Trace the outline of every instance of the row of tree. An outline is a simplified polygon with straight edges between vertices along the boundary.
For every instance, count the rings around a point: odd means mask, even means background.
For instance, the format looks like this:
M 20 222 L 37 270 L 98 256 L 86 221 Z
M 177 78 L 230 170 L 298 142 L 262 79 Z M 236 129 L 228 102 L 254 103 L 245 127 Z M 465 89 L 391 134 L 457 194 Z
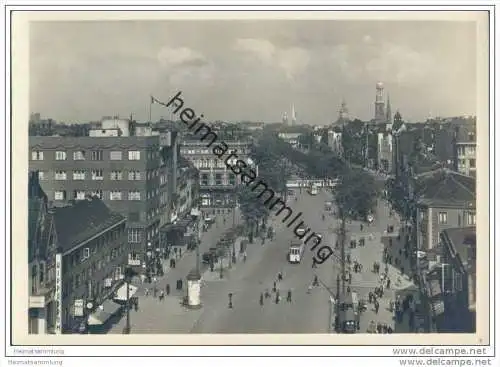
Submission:
M 282 197 L 286 197 L 286 183 L 294 168 L 298 167 L 310 177 L 330 179 L 339 179 L 339 183 L 333 193 L 337 204 L 343 214 L 344 218 L 360 219 L 364 220 L 368 214 L 373 212 L 379 192 L 379 188 L 373 176 L 362 170 L 354 167 L 331 151 L 323 145 L 312 147 L 305 153 L 295 149 L 275 135 L 264 135 L 254 144 L 251 154 L 253 159 L 258 163 L 259 171 L 259 178 L 269 186 L 276 193 L 280 193 Z M 243 217 L 248 226 L 250 239 L 252 241 L 254 235 L 260 232 L 264 235 L 263 227 L 270 215 L 269 210 L 246 185 L 241 185 L 238 194 L 238 199 Z

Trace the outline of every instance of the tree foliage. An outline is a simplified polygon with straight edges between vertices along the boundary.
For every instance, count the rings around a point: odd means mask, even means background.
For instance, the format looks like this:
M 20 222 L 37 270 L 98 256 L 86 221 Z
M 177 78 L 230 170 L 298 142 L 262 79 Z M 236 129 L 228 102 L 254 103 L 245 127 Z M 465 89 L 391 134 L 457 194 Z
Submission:
M 333 191 L 336 203 L 343 211 L 344 215 L 353 219 L 366 219 L 367 215 L 373 212 L 376 205 L 376 201 L 378 196 L 378 186 L 374 178 L 368 173 L 364 171 L 356 169 L 344 170 L 339 184 Z
M 240 208 L 243 218 L 248 227 L 249 232 L 249 236 L 250 242 L 253 242 L 253 238 L 259 228 L 259 222 L 265 222 L 269 215 L 269 210 L 264 204 L 250 188 L 243 183 L 238 189 L 237 195 Z

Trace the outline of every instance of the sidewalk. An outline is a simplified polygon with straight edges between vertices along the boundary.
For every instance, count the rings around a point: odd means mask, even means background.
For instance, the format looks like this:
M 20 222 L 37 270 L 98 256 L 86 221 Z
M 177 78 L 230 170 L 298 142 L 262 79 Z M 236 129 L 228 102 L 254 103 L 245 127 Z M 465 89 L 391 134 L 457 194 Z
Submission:
M 185 251 L 182 257 L 176 261 L 176 268 L 168 268 L 164 276 L 157 278 L 156 286 L 159 292 L 166 289 L 166 285 L 170 284 L 170 295 L 165 295 L 163 302 L 153 295 L 153 284 L 134 282 L 139 288 L 136 294 L 139 298 L 139 311 L 131 311 L 131 333 L 169 333 L 184 332 L 190 330 L 201 314 L 202 310 L 187 310 L 182 304 L 183 298 L 186 294 L 186 276 L 196 265 L 196 251 Z M 218 215 L 214 224 L 208 231 L 202 234 L 199 251 L 201 255 L 215 245 L 226 230 L 232 227 L 232 213 L 224 215 Z M 109 333 L 121 333 L 125 325 L 125 316 L 118 323 L 113 326 Z M 183 282 L 183 289 L 177 291 L 176 283 L 180 278 Z M 241 222 L 239 211 L 236 216 L 235 225 Z M 145 288 L 149 288 L 149 296 L 145 295 Z M 223 217 L 226 217 L 226 223 L 223 222 Z

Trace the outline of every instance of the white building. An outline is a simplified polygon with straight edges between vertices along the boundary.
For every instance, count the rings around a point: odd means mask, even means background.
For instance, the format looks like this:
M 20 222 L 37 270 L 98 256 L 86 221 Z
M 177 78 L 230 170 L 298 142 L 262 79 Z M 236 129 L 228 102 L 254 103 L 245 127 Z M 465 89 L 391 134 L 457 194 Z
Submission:
M 328 133 L 328 145 L 332 150 L 333 151 L 340 155 L 343 151 L 342 146 L 342 133 L 333 130 L 329 130 Z

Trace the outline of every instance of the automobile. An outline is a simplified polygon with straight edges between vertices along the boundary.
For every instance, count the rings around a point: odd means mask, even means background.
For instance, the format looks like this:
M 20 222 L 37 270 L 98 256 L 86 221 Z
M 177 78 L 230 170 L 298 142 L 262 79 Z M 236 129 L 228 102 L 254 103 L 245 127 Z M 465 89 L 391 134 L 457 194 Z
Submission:
M 305 234 L 306 229 L 303 227 L 301 227 L 296 230 L 296 234 L 300 236 Z
M 208 252 L 203 253 L 202 258 L 202 262 L 205 264 L 210 264 L 211 262 L 216 263 L 218 259 L 215 253 L 210 251 Z
M 215 218 L 210 216 L 208 216 L 204 219 L 205 223 L 210 224 L 214 223 L 215 222 Z

